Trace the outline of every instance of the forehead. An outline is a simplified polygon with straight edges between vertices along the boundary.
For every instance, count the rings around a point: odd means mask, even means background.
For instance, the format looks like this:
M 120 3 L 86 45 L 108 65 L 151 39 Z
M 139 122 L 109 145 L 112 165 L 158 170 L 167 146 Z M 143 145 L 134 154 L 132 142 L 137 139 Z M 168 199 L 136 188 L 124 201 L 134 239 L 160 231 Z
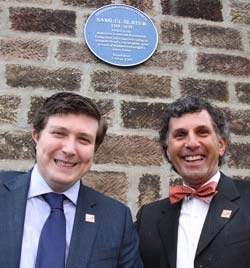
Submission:
M 72 129 L 81 131 L 82 130 L 93 128 L 98 128 L 98 120 L 95 118 L 86 114 L 55 114 L 50 116 L 49 115 L 45 128 L 49 128 L 58 127 Z
M 210 115 L 207 111 L 208 110 L 203 110 L 199 112 L 189 113 L 183 114 L 182 116 L 178 117 L 171 117 L 170 121 L 169 122 L 169 130 L 172 131 L 176 129 L 182 128 L 186 129 L 190 128 L 194 128 L 202 126 L 205 126 L 213 129 L 213 125 L 211 116 Z

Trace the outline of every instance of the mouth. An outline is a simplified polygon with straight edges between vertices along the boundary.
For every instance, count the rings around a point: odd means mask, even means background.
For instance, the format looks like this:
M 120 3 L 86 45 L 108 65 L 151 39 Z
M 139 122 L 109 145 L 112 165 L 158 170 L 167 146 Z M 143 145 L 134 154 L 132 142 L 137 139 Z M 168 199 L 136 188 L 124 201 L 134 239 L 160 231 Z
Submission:
M 201 161 L 205 158 L 203 155 L 196 155 L 192 156 L 184 156 L 183 159 L 188 162 L 192 162 Z
M 58 167 L 71 168 L 77 165 L 77 163 L 74 163 L 61 160 L 55 159 L 54 161 L 55 163 Z

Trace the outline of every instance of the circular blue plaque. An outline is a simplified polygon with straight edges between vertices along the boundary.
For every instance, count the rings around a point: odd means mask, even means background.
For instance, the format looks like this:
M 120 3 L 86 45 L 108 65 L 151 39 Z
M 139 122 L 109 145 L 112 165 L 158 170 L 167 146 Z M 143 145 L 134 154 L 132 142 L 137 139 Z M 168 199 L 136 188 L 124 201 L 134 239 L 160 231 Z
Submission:
M 100 8 L 94 11 L 87 20 L 84 31 L 84 35 L 87 45 L 93 54 L 104 62 L 117 66 L 126 67 L 137 65 L 144 62 L 150 58 L 156 49 L 158 41 L 158 35 L 155 27 L 150 18 L 137 8 L 122 4 L 112 4 Z

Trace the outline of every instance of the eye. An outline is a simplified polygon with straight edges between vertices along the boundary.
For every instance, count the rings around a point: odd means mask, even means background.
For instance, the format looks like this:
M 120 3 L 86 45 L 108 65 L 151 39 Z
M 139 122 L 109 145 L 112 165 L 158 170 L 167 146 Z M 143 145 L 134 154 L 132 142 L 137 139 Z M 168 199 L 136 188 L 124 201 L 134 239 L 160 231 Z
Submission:
M 60 137 L 58 138 L 63 137 L 65 136 L 65 133 L 61 131 L 52 131 L 51 134 L 56 137 Z
M 200 135 L 204 137 L 208 135 L 209 134 L 209 130 L 205 129 L 200 129 L 199 131 L 199 135 Z
M 90 144 L 91 144 L 91 140 L 89 138 L 85 137 L 80 137 L 79 139 L 80 143 L 85 145 Z
M 179 140 L 180 139 L 184 138 L 186 134 L 185 133 L 185 132 L 180 131 L 182 132 L 177 132 L 174 134 L 174 138 Z

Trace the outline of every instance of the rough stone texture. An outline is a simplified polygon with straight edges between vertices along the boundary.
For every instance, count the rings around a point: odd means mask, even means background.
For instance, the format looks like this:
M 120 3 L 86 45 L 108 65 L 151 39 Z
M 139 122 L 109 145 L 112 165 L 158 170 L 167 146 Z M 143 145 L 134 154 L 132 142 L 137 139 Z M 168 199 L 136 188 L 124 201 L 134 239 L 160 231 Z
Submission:
M 83 179 L 83 183 L 88 186 L 91 187 L 100 192 L 111 197 L 124 203 L 127 203 L 127 194 L 129 183 L 128 184 L 128 179 L 125 173 L 119 172 L 100 172 L 90 171 Z
M 33 117 L 38 109 L 40 108 L 45 99 L 44 97 L 40 97 L 36 96 L 37 97 L 31 97 L 31 101 L 30 108 L 28 114 L 28 123 L 31 124 L 32 124 L 33 120 Z
M 4 14 L 2 9 L 0 6 L 0 31 L 2 32 L 3 31 L 5 27 L 3 26 L 5 26 L 4 23 Z
M 113 2 L 110 0 L 62 0 L 63 4 L 66 5 L 76 6 L 90 8 L 97 8 L 101 7 L 105 5 L 111 4 Z
M 155 53 L 149 60 L 144 63 L 144 66 L 165 68 L 171 70 L 181 70 L 184 68 L 184 64 L 186 59 L 187 58 L 185 53 L 181 53 L 176 51 L 165 51 L 161 52 L 155 52 Z
M 13 160 L 29 160 L 34 159 L 34 145 L 30 133 L 19 131 L 18 133 L 0 132 L 0 160 L 6 159 Z
M 229 100 L 228 83 L 224 81 L 206 80 L 198 80 L 191 78 L 188 78 L 180 80 L 181 94 L 186 96 L 191 95 L 195 95 L 213 100 L 222 101 L 226 102 Z
M 236 94 L 240 102 L 248 104 L 250 103 L 250 83 L 236 83 L 235 86 Z
M 112 93 L 117 92 L 123 94 L 129 94 L 142 96 L 155 97 L 170 97 L 171 79 L 167 76 L 158 76 L 149 74 L 149 75 L 132 74 L 132 73 L 128 74 L 124 74 L 116 72 L 108 71 L 97 71 L 91 75 L 92 80 L 91 83 L 93 86 L 95 91 L 99 92 Z
M 147 103 L 131 102 L 127 102 L 123 101 L 121 105 L 121 115 L 123 122 L 123 126 L 127 128 L 136 128 L 134 129 L 147 128 L 152 129 L 159 130 L 160 124 L 160 119 L 162 116 L 166 107 L 166 105 L 161 103 Z
M 29 66 L 13 65 L 6 65 L 6 77 L 8 85 L 14 87 L 32 87 L 36 88 L 41 87 L 49 89 L 58 90 L 66 90 L 71 91 L 76 90 L 80 88 L 81 74 L 80 70 L 66 68 L 51 70 L 38 67 Z
M 184 42 L 183 29 L 182 25 L 174 22 L 168 21 L 162 21 L 160 27 L 161 25 L 161 38 L 162 42 L 167 43 L 183 44 Z
M 152 165 L 159 166 L 163 164 L 163 158 L 161 150 L 159 143 L 152 139 L 146 137 L 134 136 L 120 136 L 110 135 L 105 137 L 104 143 L 100 147 L 97 152 L 95 159 L 95 164 L 100 164 L 111 163 L 116 164 L 131 165 L 150 166 Z
M 228 160 L 227 163 L 229 167 L 247 169 L 249 169 L 250 163 L 250 153 L 249 155 L 250 147 L 250 143 L 244 143 L 246 144 L 241 143 L 239 144 L 231 144 L 228 152 L 227 155 Z
M 1 39 L 0 42 L 0 57 L 8 60 L 14 59 L 18 59 L 18 58 L 22 59 L 41 60 L 45 60 L 48 56 L 48 42 L 44 41 L 45 40 L 17 39 Z
M 94 100 L 93 98 L 94 103 L 95 101 L 96 103 L 100 109 L 102 114 L 106 119 L 108 123 L 109 126 L 111 126 L 113 122 L 114 112 L 114 107 L 113 100 L 104 99 L 102 100 Z M 28 114 L 28 123 L 31 124 L 32 124 L 34 114 L 41 106 L 45 98 L 41 96 L 37 96 L 35 97 L 31 97 L 31 103 L 30 108 Z
M 21 102 L 21 101 L 20 97 L 14 96 L 2 95 L 4 96 L 0 96 L 0 123 L 7 123 L 11 124 L 12 123 L 16 123 L 17 117 L 17 110 Z
M 240 110 L 234 111 L 227 109 L 226 108 L 226 113 L 225 113 L 229 123 L 230 131 L 235 134 L 238 135 L 249 135 L 250 131 L 250 110 Z
M 236 30 L 227 28 L 210 26 L 202 25 L 191 25 L 190 28 L 192 44 L 194 46 L 206 47 L 211 48 L 220 48 L 229 49 L 242 50 L 242 43 L 241 39 L 240 32 Z
M 141 206 L 157 200 L 160 199 L 161 196 L 160 191 L 160 177 L 156 175 L 146 174 L 144 174 L 140 179 L 140 181 L 138 187 L 139 193 L 138 204 L 140 208 Z
M 214 21 L 223 21 L 222 12 L 222 6 L 220 0 L 178 0 L 174 1 L 170 0 L 161 0 L 162 10 L 163 14 L 177 16 L 188 17 L 193 18 L 197 18 Z
M 135 7 L 144 12 L 147 13 L 151 11 L 153 6 L 153 0 L 122 0 L 122 3 L 128 5 Z
M 21 8 L 17 7 L 15 8 L 10 8 L 10 14 L 11 28 L 14 30 L 29 32 L 39 32 L 46 33 L 59 34 L 73 36 L 75 35 L 76 20 L 76 16 L 75 12 L 71 11 L 63 10 L 55 10 L 36 8 L 31 8 L 25 7 Z
M 233 0 L 235 1 L 231 1 L 230 9 L 231 21 L 235 23 L 244 24 L 250 25 L 250 5 L 249 1 L 243 1 Z
M 198 69 L 199 72 L 217 73 L 220 74 L 238 76 L 249 76 L 250 74 L 250 59 L 239 56 L 235 56 L 219 54 L 207 54 L 199 53 L 197 61 Z
M 51 4 L 52 2 L 52 0 L 17 0 L 15 2 L 21 3 L 25 3 L 32 4 L 30 3 L 37 4 Z M 8 0 L 10 1 L 12 0 Z
M 102 114 L 107 121 L 108 122 L 108 126 L 112 126 L 114 119 L 114 109 L 115 109 L 114 105 L 113 100 L 106 99 L 98 100 L 94 99 L 96 100 L 94 100 L 100 109 Z
M 77 62 L 92 63 L 96 63 L 94 64 L 100 63 L 100 59 L 99 61 L 89 50 L 85 44 L 73 42 L 66 40 L 61 40 L 60 39 L 59 44 L 57 51 L 56 57 L 59 61 L 66 62 Z
M 171 176 L 169 179 L 169 186 L 172 186 L 183 185 L 183 179 L 178 175 L 174 176 Z

